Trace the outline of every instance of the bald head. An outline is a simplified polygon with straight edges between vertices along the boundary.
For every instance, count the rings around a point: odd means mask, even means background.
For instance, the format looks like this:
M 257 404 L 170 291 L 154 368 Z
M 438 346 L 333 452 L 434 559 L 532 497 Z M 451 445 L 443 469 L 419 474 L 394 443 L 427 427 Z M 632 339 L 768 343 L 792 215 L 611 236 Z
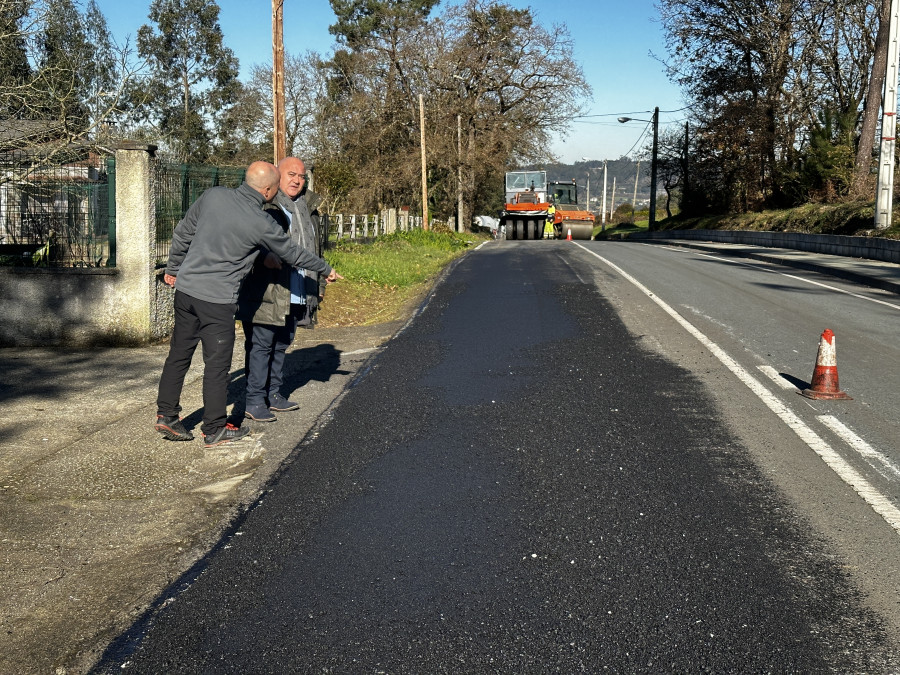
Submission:
M 278 167 L 280 174 L 280 188 L 290 199 L 295 199 L 300 194 L 306 186 L 306 171 L 304 162 L 298 158 L 294 157 L 286 157 L 279 162 Z
M 258 161 L 252 163 L 247 169 L 245 179 L 248 185 L 264 196 L 267 202 L 271 202 L 277 193 L 280 180 L 280 175 L 279 171 L 273 164 L 263 161 Z

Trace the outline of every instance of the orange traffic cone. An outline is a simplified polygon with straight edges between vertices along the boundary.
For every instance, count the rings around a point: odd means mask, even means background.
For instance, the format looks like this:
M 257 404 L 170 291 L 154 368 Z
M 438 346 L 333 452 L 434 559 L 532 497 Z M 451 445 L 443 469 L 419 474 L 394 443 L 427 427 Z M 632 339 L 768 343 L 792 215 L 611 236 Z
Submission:
M 853 399 L 839 388 L 836 358 L 835 335 L 829 328 L 822 333 L 818 350 L 816 364 L 810 387 L 799 393 L 804 396 L 811 399 Z
M 568 241 L 572 241 L 572 235 L 571 228 L 568 228 L 568 230 L 566 240 Z

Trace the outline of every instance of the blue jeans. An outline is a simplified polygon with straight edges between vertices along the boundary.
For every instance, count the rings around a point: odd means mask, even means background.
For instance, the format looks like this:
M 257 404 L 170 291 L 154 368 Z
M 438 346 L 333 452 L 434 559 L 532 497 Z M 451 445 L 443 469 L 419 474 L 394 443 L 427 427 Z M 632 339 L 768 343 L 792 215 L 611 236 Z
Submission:
M 297 323 L 297 318 L 293 313 L 286 317 L 285 325 L 279 326 L 242 322 L 245 338 L 246 406 L 267 405 L 271 396 L 280 392 L 283 380 L 283 370 L 287 348 L 293 341 Z
M 206 435 L 213 434 L 226 424 L 227 414 L 227 391 L 235 337 L 234 320 L 236 305 L 212 303 L 197 299 L 176 290 L 174 300 L 174 329 L 171 337 L 169 354 L 164 365 L 158 391 L 157 408 L 158 413 L 166 416 L 177 416 L 181 413 L 180 397 L 185 379 L 197 344 L 201 342 L 204 363 L 203 386 L 204 411 L 201 432 Z

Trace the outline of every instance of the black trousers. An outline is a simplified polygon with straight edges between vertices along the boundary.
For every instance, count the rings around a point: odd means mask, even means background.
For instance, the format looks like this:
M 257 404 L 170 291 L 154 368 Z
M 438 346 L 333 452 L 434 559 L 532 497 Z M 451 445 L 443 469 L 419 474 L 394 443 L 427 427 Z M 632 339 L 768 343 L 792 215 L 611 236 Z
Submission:
M 181 413 L 180 399 L 185 377 L 188 371 L 197 343 L 201 342 L 204 363 L 203 386 L 204 411 L 201 432 L 206 435 L 213 434 L 226 424 L 227 414 L 227 391 L 235 338 L 235 304 L 216 304 L 197 299 L 176 290 L 174 301 L 174 328 L 171 339 L 169 353 L 163 368 L 158 391 L 157 407 L 158 415 L 177 416 Z

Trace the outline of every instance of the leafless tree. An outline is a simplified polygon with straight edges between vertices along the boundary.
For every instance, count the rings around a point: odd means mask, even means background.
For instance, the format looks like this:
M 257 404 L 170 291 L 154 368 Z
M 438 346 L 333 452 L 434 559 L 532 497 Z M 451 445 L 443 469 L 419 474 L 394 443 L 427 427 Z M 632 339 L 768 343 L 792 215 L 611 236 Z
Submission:
M 113 43 L 102 15 L 92 1 L 83 12 L 70 0 L 0 0 L 0 150 L 9 160 L 0 181 L 22 181 L 41 168 L 66 161 L 91 149 L 104 148 L 115 134 L 115 126 L 124 108 L 125 93 L 141 65 L 133 60 L 130 45 L 118 46 Z

